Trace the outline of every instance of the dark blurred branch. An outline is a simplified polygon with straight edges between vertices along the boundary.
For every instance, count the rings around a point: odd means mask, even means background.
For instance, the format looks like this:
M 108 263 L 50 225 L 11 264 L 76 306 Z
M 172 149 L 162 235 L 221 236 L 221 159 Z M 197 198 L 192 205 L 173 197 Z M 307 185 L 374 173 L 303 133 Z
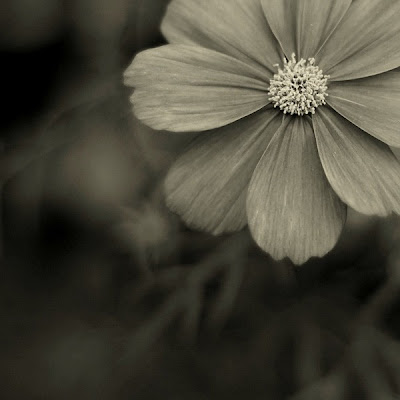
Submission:
M 358 321 L 358 325 L 361 326 L 371 324 L 375 324 L 385 315 L 385 311 L 400 297 L 400 282 L 396 279 L 391 279 L 393 278 L 390 274 L 385 282 L 377 291 L 370 300 L 363 308 L 360 314 Z
M 346 376 L 353 372 L 359 377 L 359 381 L 362 385 L 367 398 L 372 400 L 393 399 L 395 395 L 386 374 L 376 362 L 376 354 L 379 353 L 389 367 L 395 377 L 400 377 L 400 346 L 387 335 L 379 330 L 379 323 L 386 314 L 387 309 L 400 297 L 400 281 L 397 265 L 389 265 L 387 278 L 385 282 L 362 308 L 353 326 L 353 336 L 341 360 L 329 374 L 318 379 L 303 389 L 291 399 L 296 400 L 303 400 L 321 399 L 340 400 L 344 398 L 344 393 L 347 389 L 348 380 Z M 397 258 L 391 261 L 398 263 Z
M 385 250 L 388 254 L 388 258 L 386 268 L 387 275 L 384 283 L 373 295 L 367 303 L 366 303 L 361 311 L 358 321 L 358 326 L 377 324 L 386 313 L 387 309 L 395 303 L 400 297 L 400 250 L 398 245 L 400 240 L 400 221 L 396 216 L 390 221 L 385 221 L 382 223 L 383 229 L 383 240 L 385 243 Z
M 204 285 L 222 272 L 226 271 L 226 280 L 216 302 L 211 322 L 221 325 L 227 317 L 236 297 L 241 281 L 243 264 L 250 242 L 250 237 L 247 230 L 228 237 L 217 249 L 188 271 L 181 284 L 167 299 L 161 307 L 150 319 L 137 329 L 126 345 L 123 356 L 119 363 L 134 365 L 140 358 L 158 339 L 169 324 L 180 315 L 184 314 L 183 325 L 183 330 L 189 341 L 197 332 L 200 312 L 202 308 L 202 300 Z
M 209 316 L 209 323 L 210 329 L 216 333 L 221 329 L 229 316 L 240 288 L 243 276 L 245 260 L 243 260 L 243 255 L 234 261 L 226 272 L 226 276 L 221 290 L 216 300 L 215 305 Z

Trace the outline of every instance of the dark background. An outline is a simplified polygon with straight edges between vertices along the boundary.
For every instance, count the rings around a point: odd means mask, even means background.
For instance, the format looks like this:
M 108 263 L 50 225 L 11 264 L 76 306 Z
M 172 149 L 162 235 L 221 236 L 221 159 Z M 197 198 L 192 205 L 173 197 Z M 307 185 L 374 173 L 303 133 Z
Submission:
M 191 137 L 149 130 L 133 117 L 129 101 L 130 90 L 122 86 L 122 73 L 138 51 L 164 43 L 158 28 L 168 0 L 3 0 L 0 4 L 1 112 L 0 163 L 1 206 L 0 352 L 0 399 L 286 399 L 396 399 L 400 392 L 400 300 L 400 230 L 398 217 L 383 219 L 362 216 L 350 210 L 346 228 L 336 248 L 323 259 L 313 259 L 299 268 L 286 261 L 276 262 L 256 248 L 246 231 L 218 238 L 186 229 L 177 217 L 164 208 L 162 182 L 169 166 Z

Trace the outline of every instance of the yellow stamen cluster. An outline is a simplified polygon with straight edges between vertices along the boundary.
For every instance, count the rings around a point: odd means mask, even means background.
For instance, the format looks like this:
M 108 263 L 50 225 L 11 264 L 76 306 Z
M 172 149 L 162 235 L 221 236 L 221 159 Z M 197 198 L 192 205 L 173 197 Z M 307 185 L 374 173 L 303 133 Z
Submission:
M 296 114 L 301 116 L 305 114 L 314 114 L 317 107 L 326 104 L 328 75 L 324 75 L 318 67 L 314 65 L 315 59 L 310 57 L 307 61 L 301 58 L 297 63 L 295 54 L 292 54 L 291 60 L 284 59 L 284 65 L 282 70 L 277 64 L 278 72 L 270 81 L 269 94 L 269 99 L 273 104 L 275 108 L 278 107 L 282 110 L 284 114 Z

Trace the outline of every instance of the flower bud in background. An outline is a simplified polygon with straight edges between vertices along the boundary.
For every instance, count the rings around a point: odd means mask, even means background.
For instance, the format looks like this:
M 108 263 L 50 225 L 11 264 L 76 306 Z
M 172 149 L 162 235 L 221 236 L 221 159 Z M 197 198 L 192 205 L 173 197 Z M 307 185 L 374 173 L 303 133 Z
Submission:
M 121 208 L 121 221 L 114 228 L 114 234 L 123 249 L 134 257 L 140 269 L 146 273 L 152 265 L 157 265 L 174 262 L 177 257 L 180 243 L 179 228 L 180 225 L 178 220 L 164 205 L 162 201 L 162 194 L 160 190 L 156 190 L 149 201 L 145 201 L 142 205 L 135 209 L 131 209 L 127 207 Z

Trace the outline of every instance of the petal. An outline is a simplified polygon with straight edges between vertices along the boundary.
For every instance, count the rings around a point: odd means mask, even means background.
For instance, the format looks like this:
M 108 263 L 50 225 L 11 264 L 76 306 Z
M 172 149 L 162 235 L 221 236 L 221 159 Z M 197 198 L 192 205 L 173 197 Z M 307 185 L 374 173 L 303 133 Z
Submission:
M 281 259 L 287 256 L 294 262 L 298 264 L 302 263 L 312 256 L 322 256 L 332 249 L 337 241 L 345 220 L 346 208 L 331 188 L 324 174 L 317 150 L 314 135 L 308 118 L 285 118 L 283 125 L 274 136 L 254 172 L 249 188 L 247 203 L 248 223 L 253 236 L 260 247 L 271 254 L 276 259 Z
M 190 226 L 218 234 L 224 232 L 240 230 L 247 224 L 245 205 L 248 185 L 255 167 L 271 138 L 282 122 L 281 114 L 273 109 L 268 109 L 259 112 L 223 128 L 202 134 L 197 137 L 187 151 L 178 159 L 169 172 L 165 185 L 167 203 L 171 209 L 181 215 L 185 222 Z
M 267 90 L 268 84 L 265 77 L 256 69 L 229 56 L 207 49 L 196 46 L 174 45 L 167 45 L 154 49 L 148 50 L 138 54 L 131 65 L 125 72 L 125 84 L 136 88 L 131 99 L 137 117 L 154 129 L 163 129 L 173 131 L 199 131 L 217 128 L 235 121 L 260 109 L 269 103 Z
M 327 101 L 333 108 L 347 119 L 365 131 L 386 143 L 395 146 L 400 147 L 400 130 L 399 126 L 400 116 L 400 70 L 394 70 L 383 74 L 351 81 L 336 82 L 329 85 Z
M 279 46 L 266 21 L 260 5 L 260 0 L 230 0 L 229 2 L 212 0 L 173 0 L 169 6 L 161 27 L 163 33 L 170 43 L 198 45 L 219 51 L 232 56 L 246 62 L 252 62 L 256 65 L 262 65 L 271 71 L 270 76 L 275 70 L 274 64 L 279 63 L 282 57 Z
M 351 4 L 351 0 L 273 0 L 261 0 L 264 12 L 271 28 L 278 40 L 288 59 L 294 52 L 300 58 L 306 58 L 314 57 L 315 55 L 334 30 L 341 20 Z
M 400 47 L 399 43 L 400 27 L 400 0 L 354 0 L 351 6 L 339 25 L 316 58 L 319 66 L 325 73 L 330 75 L 331 80 L 347 80 L 370 76 L 396 68 L 400 66 Z
M 388 146 L 362 131 L 328 107 L 320 107 L 313 117 L 314 128 L 321 161 L 328 179 L 333 188 L 341 199 L 356 211 L 366 214 L 387 215 L 393 211 L 400 212 L 400 165 Z

